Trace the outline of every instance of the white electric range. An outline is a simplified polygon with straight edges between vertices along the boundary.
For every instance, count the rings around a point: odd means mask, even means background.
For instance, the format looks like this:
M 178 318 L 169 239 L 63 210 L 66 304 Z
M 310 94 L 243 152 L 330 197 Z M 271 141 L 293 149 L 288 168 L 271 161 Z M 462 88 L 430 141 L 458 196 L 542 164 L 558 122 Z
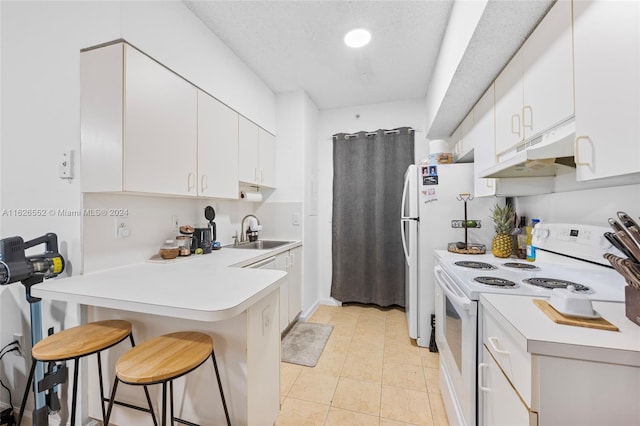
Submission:
M 624 256 L 602 236 L 610 228 L 568 224 L 551 224 L 539 223 L 534 230 L 533 245 L 538 249 L 535 263 L 513 258 L 505 259 L 497 258 L 490 254 L 478 255 L 463 255 L 440 250 L 435 250 L 436 340 L 440 355 L 440 385 L 443 398 L 451 424 L 476 425 L 477 413 L 478 301 L 481 293 L 497 293 L 521 296 L 550 297 L 553 288 L 565 288 L 572 284 L 576 291 L 586 295 L 593 300 L 624 303 L 625 280 L 608 263 L 602 256 L 607 252 Z

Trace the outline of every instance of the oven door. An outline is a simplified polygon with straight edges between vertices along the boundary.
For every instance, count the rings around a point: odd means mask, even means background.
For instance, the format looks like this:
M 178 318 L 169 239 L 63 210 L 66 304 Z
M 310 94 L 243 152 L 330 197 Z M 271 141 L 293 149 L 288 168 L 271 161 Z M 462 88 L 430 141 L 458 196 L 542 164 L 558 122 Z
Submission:
M 464 425 L 476 425 L 476 377 L 477 347 L 476 343 L 477 333 L 477 301 L 470 300 L 460 289 L 455 282 L 440 266 L 436 266 L 434 270 L 436 281 L 436 339 L 440 357 L 440 388 L 449 419 L 451 424 Z

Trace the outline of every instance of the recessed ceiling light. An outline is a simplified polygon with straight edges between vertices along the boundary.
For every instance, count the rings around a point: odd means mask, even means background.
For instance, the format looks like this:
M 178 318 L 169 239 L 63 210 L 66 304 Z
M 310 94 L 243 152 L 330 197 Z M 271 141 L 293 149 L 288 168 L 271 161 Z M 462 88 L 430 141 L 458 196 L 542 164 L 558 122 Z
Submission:
M 371 40 L 371 36 L 370 32 L 362 28 L 358 28 L 350 31 L 344 36 L 344 41 L 346 45 L 353 48 L 357 48 L 365 46 Z

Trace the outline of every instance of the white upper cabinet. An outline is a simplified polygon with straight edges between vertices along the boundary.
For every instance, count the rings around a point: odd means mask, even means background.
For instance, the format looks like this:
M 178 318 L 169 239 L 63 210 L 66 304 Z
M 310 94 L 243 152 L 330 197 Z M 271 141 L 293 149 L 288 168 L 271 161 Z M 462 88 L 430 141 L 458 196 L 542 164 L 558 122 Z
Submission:
M 238 177 L 238 113 L 234 111 L 202 91 L 198 91 L 198 194 L 203 196 L 221 198 L 237 199 L 239 194 Z
M 523 45 L 523 57 L 524 71 L 523 86 L 524 102 L 522 114 L 522 125 L 525 139 L 544 131 L 562 122 L 574 113 L 572 38 L 571 13 L 571 0 L 559 0 L 552 8 Z
M 475 180 L 474 189 L 476 197 L 489 196 L 495 195 L 496 189 L 496 179 L 478 177 L 479 172 L 495 164 L 496 159 L 495 152 L 494 91 L 493 83 L 474 107 L 475 124 L 470 133 L 469 137 L 474 145 L 474 170 Z
M 275 142 L 272 136 L 234 111 L 151 58 L 125 43 L 117 43 L 85 51 L 81 55 L 81 159 L 82 191 L 87 192 L 127 192 L 200 197 L 237 199 L 239 195 L 239 180 L 267 186 L 275 186 Z M 265 166 L 258 165 L 259 145 L 265 151 L 262 155 Z M 244 164 L 251 164 L 249 177 L 242 176 Z
M 124 102 L 125 106 L 124 127 L 124 191 L 181 195 L 197 195 L 197 89 L 186 81 L 132 47 L 125 45 L 125 79 Z
M 239 126 L 239 179 L 242 183 L 259 186 L 275 187 L 275 137 L 253 123 L 244 117 L 240 117 Z
M 502 155 L 512 150 L 520 143 L 568 119 L 574 113 L 571 14 L 571 2 L 567 0 L 559 0 L 551 9 L 495 81 L 496 102 L 495 106 L 496 122 L 496 155 Z
M 474 145 L 472 140 L 469 135 L 474 125 L 474 110 L 472 109 L 468 114 L 454 134 L 458 137 L 450 141 L 450 146 L 453 146 L 454 163 L 464 163 L 473 162 L 474 158 Z
M 481 172 L 496 164 L 495 134 L 495 117 L 494 100 L 495 88 L 492 84 L 476 104 L 473 110 L 475 123 L 468 137 L 474 147 L 474 173 L 475 177 L 474 186 L 474 197 L 531 195 L 553 192 L 553 177 L 547 177 L 486 178 L 478 177 Z
M 83 192 L 117 192 L 123 190 L 122 164 L 123 160 L 123 112 L 124 108 L 122 94 L 124 81 L 123 66 L 123 44 L 117 44 L 81 53 L 81 71 L 80 75 L 81 85 L 81 184 Z
M 522 119 L 521 114 L 524 102 L 523 98 L 522 79 L 523 73 L 522 50 L 519 50 L 495 80 L 495 138 L 496 142 L 495 146 L 496 154 L 502 153 L 513 147 L 523 140 Z
M 640 1 L 575 1 L 574 6 L 574 39 L 576 122 L 575 157 L 577 180 L 588 180 L 640 172 Z
M 276 148 L 275 137 L 261 128 L 260 127 L 258 136 L 259 146 L 259 152 L 260 186 L 275 187 L 275 174 Z
M 239 181 L 251 184 L 258 184 L 258 126 L 247 119 L 243 117 L 239 117 L 239 168 Z

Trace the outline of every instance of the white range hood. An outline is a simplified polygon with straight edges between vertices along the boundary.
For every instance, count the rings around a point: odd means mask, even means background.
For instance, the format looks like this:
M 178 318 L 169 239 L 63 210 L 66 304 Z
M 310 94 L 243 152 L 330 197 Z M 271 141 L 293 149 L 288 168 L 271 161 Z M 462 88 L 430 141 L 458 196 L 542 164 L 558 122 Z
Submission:
M 557 158 L 574 157 L 575 122 L 572 118 L 547 132 L 524 143 L 517 148 L 516 152 L 508 153 L 499 159 L 499 163 L 480 172 L 479 177 L 486 178 L 527 177 L 556 176 L 558 167 L 555 163 Z

